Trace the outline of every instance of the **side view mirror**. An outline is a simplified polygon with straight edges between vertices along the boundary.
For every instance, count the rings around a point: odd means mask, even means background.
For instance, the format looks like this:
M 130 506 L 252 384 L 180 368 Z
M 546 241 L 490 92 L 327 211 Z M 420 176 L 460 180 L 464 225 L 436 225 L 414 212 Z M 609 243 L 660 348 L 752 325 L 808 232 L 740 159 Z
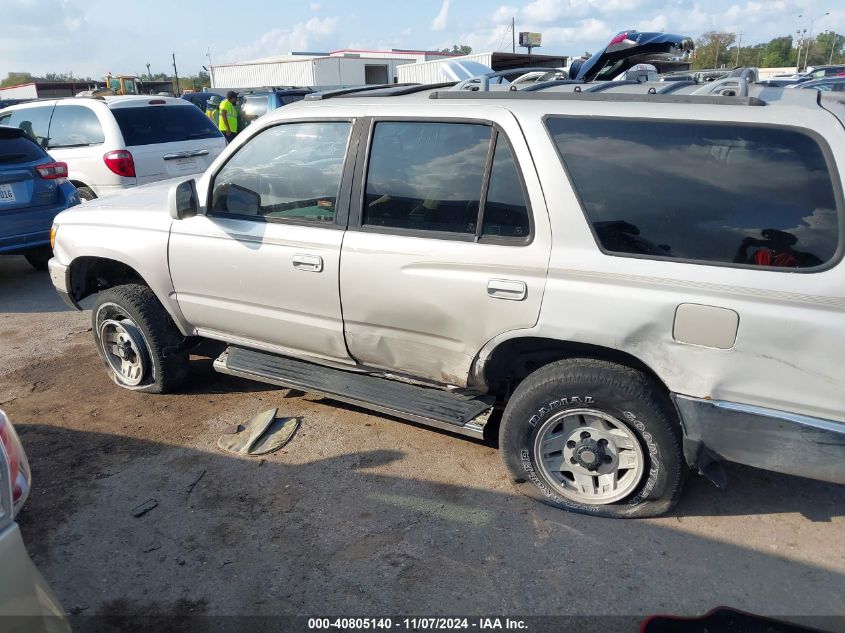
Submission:
M 178 220 L 189 218 L 198 215 L 199 205 L 195 179 L 190 179 L 174 185 L 170 188 L 168 198 L 169 208 L 169 212 L 172 218 Z

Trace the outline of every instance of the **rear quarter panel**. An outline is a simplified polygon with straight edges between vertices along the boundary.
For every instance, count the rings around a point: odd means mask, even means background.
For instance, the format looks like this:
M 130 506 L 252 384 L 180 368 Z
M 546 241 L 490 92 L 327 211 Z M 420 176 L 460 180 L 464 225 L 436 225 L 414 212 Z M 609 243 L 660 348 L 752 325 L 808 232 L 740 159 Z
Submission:
M 845 264 L 817 273 L 776 272 L 612 256 L 600 252 L 541 118 L 547 113 L 584 114 L 583 104 L 546 102 L 528 104 L 519 116 L 530 143 L 549 207 L 554 243 L 545 295 L 536 334 L 553 338 L 599 345 L 627 352 L 647 364 L 674 393 L 762 406 L 845 422 Z M 831 147 L 839 182 L 833 181 L 841 194 L 845 156 L 845 132 L 836 119 L 820 109 L 793 106 L 763 107 L 700 105 L 685 106 L 637 103 L 590 103 L 590 114 L 611 116 L 692 119 L 794 125 L 796 121 L 820 134 Z M 675 312 L 681 302 L 730 308 L 739 314 L 738 336 L 733 348 L 724 350 L 679 343 L 672 338 Z

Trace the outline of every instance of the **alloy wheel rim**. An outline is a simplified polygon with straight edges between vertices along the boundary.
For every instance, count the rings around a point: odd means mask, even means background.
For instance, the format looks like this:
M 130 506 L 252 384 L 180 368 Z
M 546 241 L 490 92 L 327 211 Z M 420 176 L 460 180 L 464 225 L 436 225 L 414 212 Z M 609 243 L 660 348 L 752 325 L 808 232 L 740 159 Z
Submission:
M 645 471 L 645 456 L 641 445 L 634 433 L 626 424 L 613 416 L 595 409 L 574 409 L 559 412 L 544 423 L 535 436 L 534 451 L 539 469 L 559 494 L 575 502 L 593 505 L 602 505 L 616 502 L 630 495 L 641 482 Z
M 101 343 L 107 363 L 120 381 L 130 386 L 138 386 L 142 381 L 146 373 L 147 365 L 147 359 L 143 336 L 139 328 L 129 319 L 118 320 L 108 319 L 101 323 L 99 333 Z

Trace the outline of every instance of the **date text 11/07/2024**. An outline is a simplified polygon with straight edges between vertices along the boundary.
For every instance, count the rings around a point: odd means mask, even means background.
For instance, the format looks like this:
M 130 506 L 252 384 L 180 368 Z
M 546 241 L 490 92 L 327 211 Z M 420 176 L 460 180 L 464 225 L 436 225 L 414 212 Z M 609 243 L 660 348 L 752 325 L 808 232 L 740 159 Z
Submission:
M 528 625 L 523 619 L 491 617 L 463 618 L 422 617 L 410 617 L 406 618 L 308 618 L 308 630 L 470 630 L 528 630 Z

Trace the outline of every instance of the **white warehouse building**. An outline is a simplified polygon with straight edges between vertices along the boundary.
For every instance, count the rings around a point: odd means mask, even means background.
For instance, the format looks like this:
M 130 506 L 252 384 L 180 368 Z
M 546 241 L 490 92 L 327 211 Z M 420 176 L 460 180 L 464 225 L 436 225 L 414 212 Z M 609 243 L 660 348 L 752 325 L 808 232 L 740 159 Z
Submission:
M 387 51 L 353 50 L 341 50 L 328 53 L 293 53 L 289 55 L 210 66 L 211 88 L 216 89 L 238 89 L 271 86 L 292 86 L 330 88 L 334 87 L 394 83 L 400 81 L 398 70 L 402 65 L 452 58 L 452 54 L 428 51 L 391 50 Z

